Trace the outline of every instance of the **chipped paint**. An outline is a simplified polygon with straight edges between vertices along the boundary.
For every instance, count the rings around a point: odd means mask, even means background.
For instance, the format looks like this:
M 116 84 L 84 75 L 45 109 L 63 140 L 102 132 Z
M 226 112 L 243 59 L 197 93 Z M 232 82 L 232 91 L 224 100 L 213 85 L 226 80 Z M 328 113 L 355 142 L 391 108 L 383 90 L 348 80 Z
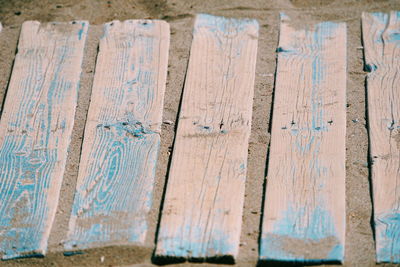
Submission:
M 163 97 L 165 88 L 169 40 L 169 27 L 165 22 L 146 20 L 128 20 L 123 22 L 115 21 L 104 24 L 104 34 L 101 40 L 94 81 L 92 100 L 89 110 L 88 121 L 86 125 L 78 179 L 66 242 L 64 244 L 65 250 L 77 250 L 103 246 L 116 245 L 144 244 L 147 230 L 147 216 L 152 204 L 152 194 L 160 143 L 160 131 Z
M 47 241 L 57 207 L 59 190 L 60 190 L 74 118 L 78 88 L 73 89 L 78 83 L 80 75 L 85 39 L 78 41 L 65 37 L 74 36 L 82 29 L 82 34 L 86 34 L 88 27 L 88 23 L 82 23 L 83 29 L 74 26 L 68 27 L 62 23 L 50 25 L 43 27 L 37 22 L 25 22 L 22 28 L 17 54 L 5 105 L 5 116 L 1 118 L 0 126 L 6 133 L 0 133 L 4 137 L 0 145 L 0 171 L 1 177 L 0 194 L 3 200 L 0 204 L 0 253 L 3 259 L 40 256 L 45 254 L 47 247 Z M 44 43 L 48 46 L 49 53 L 42 47 Z M 68 30 L 57 30 L 66 26 Z M 35 32 L 34 37 L 30 36 L 31 32 Z
M 374 223 L 376 236 L 376 241 L 377 261 L 384 263 L 384 262 L 391 263 L 400 263 L 400 240 L 397 238 L 400 232 L 400 211 L 392 211 L 386 213 L 380 214 L 376 214 L 374 219 Z
M 239 252 L 239 246 L 245 183 L 247 167 L 248 141 L 250 132 L 258 33 L 258 24 L 256 20 L 227 18 L 201 14 L 196 17 L 190 56 L 173 155 L 161 220 L 155 255 L 157 259 L 170 257 L 184 259 L 191 261 L 233 261 Z
M 284 213 L 281 218 L 274 222 L 274 228 L 272 232 L 263 235 L 260 248 L 260 258 L 264 260 L 310 263 L 319 263 L 341 261 L 344 255 L 344 248 L 337 236 L 333 219 L 329 212 L 323 209 L 321 204 L 315 208 L 311 207 L 295 207 L 292 205 Z
M 397 80 L 399 62 L 395 60 L 400 48 L 400 11 L 391 11 L 387 13 L 362 13 L 363 42 L 364 46 L 365 68 L 369 73 L 367 77 L 368 109 L 368 121 L 370 148 L 371 170 L 374 216 L 374 222 L 376 249 L 376 259 L 378 263 L 400 263 L 400 243 L 399 238 L 400 232 L 399 185 L 399 163 L 398 156 L 400 149 L 398 138 L 399 107 L 398 96 L 399 88 Z
M 274 109 L 274 121 L 282 121 L 279 126 L 273 125 L 271 144 L 271 149 L 268 178 L 263 225 L 260 248 L 260 260 L 319 264 L 329 262 L 342 262 L 344 257 L 344 242 L 343 235 L 345 221 L 344 206 L 337 208 L 340 212 L 335 211 L 330 194 L 333 189 L 331 180 L 338 174 L 344 173 L 344 162 L 334 169 L 326 157 L 328 145 L 323 139 L 331 137 L 330 132 L 337 125 L 332 122 L 332 110 L 327 108 L 327 101 L 333 101 L 331 95 L 338 95 L 327 84 L 328 76 L 335 77 L 327 64 L 332 62 L 326 59 L 328 44 L 339 34 L 343 34 L 345 28 L 343 24 L 324 22 L 302 29 L 293 28 L 287 15 L 281 13 L 281 33 L 279 46 L 277 50 L 278 55 L 277 82 Z M 293 76 L 294 84 L 282 82 L 286 75 Z M 345 63 L 337 67 L 345 74 Z M 298 90 L 300 92 L 291 97 L 291 90 Z M 295 103 L 295 107 L 287 107 L 288 103 Z M 285 110 L 284 114 L 280 116 L 281 110 Z M 345 135 L 339 137 L 345 139 Z M 287 145 L 281 143 L 287 141 Z

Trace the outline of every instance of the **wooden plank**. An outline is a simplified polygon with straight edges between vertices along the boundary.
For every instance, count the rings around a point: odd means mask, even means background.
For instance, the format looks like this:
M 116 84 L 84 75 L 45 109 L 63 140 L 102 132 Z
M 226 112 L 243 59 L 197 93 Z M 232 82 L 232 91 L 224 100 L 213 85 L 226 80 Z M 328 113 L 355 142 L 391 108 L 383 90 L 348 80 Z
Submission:
M 300 27 L 282 13 L 281 18 L 277 74 L 274 102 L 270 152 L 269 160 L 260 252 L 260 259 L 267 261 L 282 261 L 306 263 L 339 262 L 343 261 L 345 236 L 345 147 L 346 125 L 346 24 L 340 23 L 324 22 L 314 25 Z
M 0 199 L 0 253 L 3 259 L 40 255 L 46 254 L 47 242 L 56 211 L 74 120 L 84 47 L 89 23 L 81 20 L 68 23 L 51 23 L 41 24 L 35 20 L 23 23 L 16 57 L 5 103 L 0 123 Z
M 258 24 L 255 20 L 241 19 L 232 19 L 202 14 L 196 17 L 190 57 L 172 160 L 158 237 L 156 257 L 171 257 L 197 259 L 220 258 L 231 260 L 237 255 L 240 235 L 246 173 L 248 141 L 250 132 L 258 32 Z
M 123 22 L 113 21 L 104 25 L 104 35 L 101 40 L 97 62 L 91 101 L 85 132 L 76 192 L 69 226 L 68 241 L 64 244 L 67 250 L 83 249 L 102 246 L 138 243 L 144 244 L 147 227 L 146 219 L 151 206 L 156 166 L 160 142 L 163 102 L 167 73 L 169 41 L 169 26 L 165 21 L 147 20 L 128 20 Z
M 370 146 L 370 157 L 372 182 L 376 252 L 378 262 L 387 262 L 400 263 L 400 172 L 399 168 L 400 164 L 400 67 L 400 12 L 390 12 L 389 14 L 381 13 L 362 13 L 362 28 L 365 56 L 366 69 L 370 72 L 367 77 L 368 119 Z

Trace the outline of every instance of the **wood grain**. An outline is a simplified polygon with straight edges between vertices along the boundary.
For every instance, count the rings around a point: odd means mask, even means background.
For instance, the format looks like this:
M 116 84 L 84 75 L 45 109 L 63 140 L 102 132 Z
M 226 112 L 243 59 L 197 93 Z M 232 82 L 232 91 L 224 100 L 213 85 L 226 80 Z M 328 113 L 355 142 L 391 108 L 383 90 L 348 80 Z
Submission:
M 302 263 L 316 263 L 342 261 L 344 253 L 345 231 L 345 147 L 346 125 L 346 25 L 342 23 L 323 22 L 318 24 L 299 27 L 297 23 L 292 23 L 285 14 L 281 14 L 281 18 L 277 74 L 273 107 L 273 117 L 263 221 L 260 251 L 260 259 L 268 261 L 290 261 Z
M 226 18 L 200 14 L 195 21 L 190 57 L 172 160 L 157 242 L 156 254 L 157 258 L 170 257 L 198 259 L 221 258 L 231 260 L 237 255 L 241 228 L 246 173 L 248 141 L 251 125 L 252 104 L 258 33 L 258 24 L 255 20 Z
M 46 254 L 47 242 L 56 211 L 74 120 L 84 47 L 88 28 L 88 23 L 84 21 L 76 21 L 69 23 L 53 23 L 41 24 L 35 20 L 23 23 L 16 57 L 0 123 L 0 196 L 2 200 L 0 204 L 0 251 L 3 259 L 40 255 Z
M 83 249 L 117 244 L 144 243 L 147 229 L 147 215 L 151 207 L 156 165 L 160 142 L 163 102 L 167 73 L 169 41 L 169 26 L 165 21 L 137 20 L 128 20 L 123 22 L 113 21 L 104 25 L 104 34 L 100 42 L 91 100 L 85 132 L 75 197 L 69 227 L 68 240 L 65 244 L 66 250 Z
M 377 262 L 387 262 L 400 263 L 400 172 L 399 168 L 400 164 L 400 47 L 400 12 L 390 12 L 389 14 L 381 13 L 362 13 L 362 28 L 365 56 L 366 69 L 370 72 L 367 77 L 368 119 L 370 146 L 370 153 L 373 199 L 375 235 Z

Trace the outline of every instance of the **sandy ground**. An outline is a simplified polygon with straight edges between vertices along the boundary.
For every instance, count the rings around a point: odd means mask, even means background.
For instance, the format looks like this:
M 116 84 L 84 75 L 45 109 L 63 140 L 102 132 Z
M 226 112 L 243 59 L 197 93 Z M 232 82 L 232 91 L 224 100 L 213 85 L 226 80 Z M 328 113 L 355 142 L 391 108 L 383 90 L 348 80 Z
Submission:
M 171 157 L 169 151 L 172 145 L 175 131 L 175 125 L 164 125 L 162 131 L 162 144 L 159 158 L 153 204 L 148 220 L 149 228 L 145 247 L 113 247 L 86 251 L 85 254 L 66 257 L 60 252 L 62 248 L 60 244 L 65 236 L 76 182 L 79 157 L 87 111 L 90 101 L 91 88 L 98 43 L 102 31 L 101 24 L 116 19 L 120 20 L 140 18 L 166 19 L 171 25 L 171 43 L 167 85 L 163 119 L 176 121 L 188 59 L 194 15 L 199 12 L 230 17 L 248 17 L 257 19 L 260 24 L 260 33 L 256 75 L 252 129 L 249 148 L 248 172 L 240 249 L 237 266 L 255 266 L 257 262 L 258 241 L 267 151 L 270 138 L 269 128 L 276 59 L 275 51 L 278 39 L 279 23 L 279 12 L 284 11 L 290 16 L 297 17 L 299 23 L 308 23 L 321 20 L 344 21 L 348 24 L 347 141 L 346 187 L 347 193 L 347 228 L 345 266 L 375 266 L 373 234 L 370 223 L 372 208 L 370 192 L 369 172 L 367 160 L 368 142 L 365 115 L 365 73 L 363 69 L 363 53 L 361 48 L 360 17 L 362 11 L 379 11 L 400 10 L 400 0 L 266 0 L 171 0 L 165 1 L 143 0 L 139 1 L 129 0 L 0 0 L 0 19 L 4 27 L 0 37 L 0 104 L 4 97 L 15 54 L 18 37 L 22 22 L 26 20 L 53 21 L 69 21 L 75 19 L 88 20 L 91 24 L 87 45 L 72 142 L 63 183 L 59 206 L 49 242 L 49 253 L 45 258 L 23 259 L 0 262 L 2 266 L 152 266 L 151 257 L 153 251 L 159 211 L 166 179 L 166 170 Z M 192 264 L 186 263 L 181 266 L 214 266 L 210 264 Z

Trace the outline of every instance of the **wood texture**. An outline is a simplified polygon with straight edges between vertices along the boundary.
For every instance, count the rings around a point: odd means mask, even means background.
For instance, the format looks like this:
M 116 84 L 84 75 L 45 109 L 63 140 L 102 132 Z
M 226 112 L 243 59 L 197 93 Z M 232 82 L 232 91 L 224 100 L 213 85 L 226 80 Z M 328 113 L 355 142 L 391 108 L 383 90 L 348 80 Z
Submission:
M 97 62 L 91 101 L 85 132 L 76 192 L 69 226 L 68 241 L 65 245 L 66 250 L 82 249 L 117 244 L 144 243 L 147 227 L 146 219 L 151 205 L 157 158 L 160 144 L 163 102 L 167 73 L 169 41 L 169 25 L 163 21 L 139 20 L 128 20 L 123 22 L 113 21 L 104 25 L 104 35 L 101 40 Z
M 389 14 L 381 13 L 363 13 L 362 18 L 363 37 L 366 67 L 369 72 L 367 79 L 368 117 L 370 148 L 370 155 L 372 183 L 376 250 L 378 262 L 389 262 L 400 263 L 400 172 L 399 168 L 400 164 L 400 63 L 400 12 L 390 12 Z
M 345 179 L 346 87 L 346 25 L 342 23 L 325 22 L 300 28 L 283 13 L 281 18 L 276 87 L 273 108 L 273 118 L 264 211 L 260 252 L 260 259 L 270 261 L 290 261 L 304 263 L 316 263 L 342 261 L 344 253 L 345 231 Z
M 41 24 L 34 20 L 23 23 L 16 57 L 0 123 L 0 251 L 3 259 L 45 254 L 47 242 L 55 214 L 67 156 L 74 120 L 84 47 L 89 23 L 82 21 L 77 21 L 69 23 L 55 23 Z
M 197 16 L 195 23 L 189 63 L 172 160 L 162 214 L 156 251 L 156 257 L 173 257 L 195 259 L 202 259 L 222 257 L 231 260 L 237 255 L 240 235 L 246 173 L 248 141 L 251 125 L 252 103 L 258 35 L 258 23 L 254 20 L 238 20 L 201 14 Z

